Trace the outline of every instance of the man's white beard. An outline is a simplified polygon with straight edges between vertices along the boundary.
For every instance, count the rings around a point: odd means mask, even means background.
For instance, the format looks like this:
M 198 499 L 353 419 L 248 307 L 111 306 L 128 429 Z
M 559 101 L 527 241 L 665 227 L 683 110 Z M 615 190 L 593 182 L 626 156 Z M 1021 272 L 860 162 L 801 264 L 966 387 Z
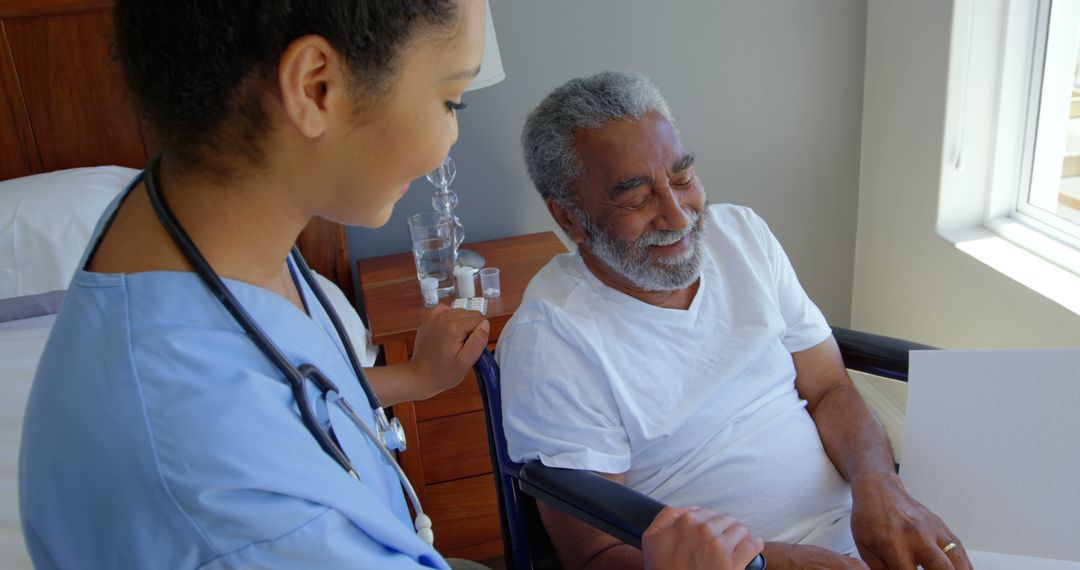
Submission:
M 701 212 L 691 211 L 693 218 L 689 227 L 682 232 L 658 230 L 646 233 L 633 242 L 628 243 L 615 239 L 608 230 L 593 221 L 585 212 L 575 207 L 570 212 L 577 217 L 585 235 L 584 245 L 588 252 L 618 275 L 630 282 L 633 286 L 646 291 L 673 291 L 688 287 L 698 279 L 703 255 L 704 239 L 708 226 L 708 217 L 705 212 L 708 207 L 708 202 Z M 660 256 L 651 251 L 651 246 L 674 244 L 688 234 L 690 238 L 690 248 L 675 256 Z

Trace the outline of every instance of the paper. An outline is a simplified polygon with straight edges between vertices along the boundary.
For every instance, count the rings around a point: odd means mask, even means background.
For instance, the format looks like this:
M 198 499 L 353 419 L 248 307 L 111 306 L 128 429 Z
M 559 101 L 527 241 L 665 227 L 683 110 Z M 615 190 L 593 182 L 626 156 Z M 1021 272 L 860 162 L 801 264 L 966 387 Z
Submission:
M 968 554 L 974 568 L 978 570 L 1080 570 L 1080 562 L 1067 561 L 1038 558 L 969 550 Z
M 1077 564 L 1057 561 L 1080 561 L 1080 349 L 989 351 L 916 351 L 911 354 L 904 454 L 901 461 L 901 477 L 910 494 L 944 519 L 970 551 L 983 551 L 988 558 L 976 568 L 1078 568 Z M 1025 564 L 1002 554 L 1052 559 L 1039 566 Z

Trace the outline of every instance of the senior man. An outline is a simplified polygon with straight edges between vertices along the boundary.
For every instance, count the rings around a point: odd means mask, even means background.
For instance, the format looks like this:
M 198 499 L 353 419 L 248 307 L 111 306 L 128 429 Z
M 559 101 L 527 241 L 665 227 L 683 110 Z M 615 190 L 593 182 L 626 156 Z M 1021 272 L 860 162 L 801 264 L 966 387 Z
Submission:
M 725 204 L 709 205 L 692 156 L 681 143 L 666 102 L 649 79 L 635 74 L 610 72 L 571 81 L 555 90 L 528 116 L 522 137 L 527 170 L 556 222 L 578 246 L 578 253 L 557 256 L 533 278 L 520 308 L 504 330 L 499 346 L 506 436 L 513 460 L 536 459 L 555 467 L 592 470 L 672 505 L 705 507 L 733 514 L 764 540 L 769 569 L 798 568 L 968 569 L 970 564 L 958 539 L 938 517 L 907 495 L 894 470 L 894 461 L 885 434 L 847 377 L 835 340 L 820 311 L 805 294 L 782 248 L 761 218 L 748 208 Z M 565 567 L 640 568 L 640 552 L 541 503 L 541 514 Z

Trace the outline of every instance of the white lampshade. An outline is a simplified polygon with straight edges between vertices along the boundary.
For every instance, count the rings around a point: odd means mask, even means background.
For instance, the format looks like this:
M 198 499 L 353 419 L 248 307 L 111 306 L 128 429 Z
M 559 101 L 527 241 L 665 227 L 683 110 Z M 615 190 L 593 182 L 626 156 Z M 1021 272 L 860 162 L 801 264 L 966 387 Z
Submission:
M 485 39 L 485 45 L 479 74 L 474 78 L 465 91 L 473 91 L 496 84 L 505 78 L 505 73 L 502 64 L 494 27 L 489 3 L 485 1 L 486 16 Z

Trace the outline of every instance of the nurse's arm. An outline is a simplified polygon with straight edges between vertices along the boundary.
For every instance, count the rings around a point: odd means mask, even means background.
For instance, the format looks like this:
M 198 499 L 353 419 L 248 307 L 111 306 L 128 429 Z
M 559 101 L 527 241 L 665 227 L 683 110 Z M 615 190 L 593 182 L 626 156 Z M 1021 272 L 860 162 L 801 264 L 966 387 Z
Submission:
M 365 372 L 372 387 L 384 406 L 391 406 L 401 402 L 427 399 L 458 384 L 476 361 L 487 344 L 490 325 L 481 313 L 473 311 L 453 310 L 443 304 L 426 312 L 417 330 L 412 359 L 407 363 L 366 368 Z

